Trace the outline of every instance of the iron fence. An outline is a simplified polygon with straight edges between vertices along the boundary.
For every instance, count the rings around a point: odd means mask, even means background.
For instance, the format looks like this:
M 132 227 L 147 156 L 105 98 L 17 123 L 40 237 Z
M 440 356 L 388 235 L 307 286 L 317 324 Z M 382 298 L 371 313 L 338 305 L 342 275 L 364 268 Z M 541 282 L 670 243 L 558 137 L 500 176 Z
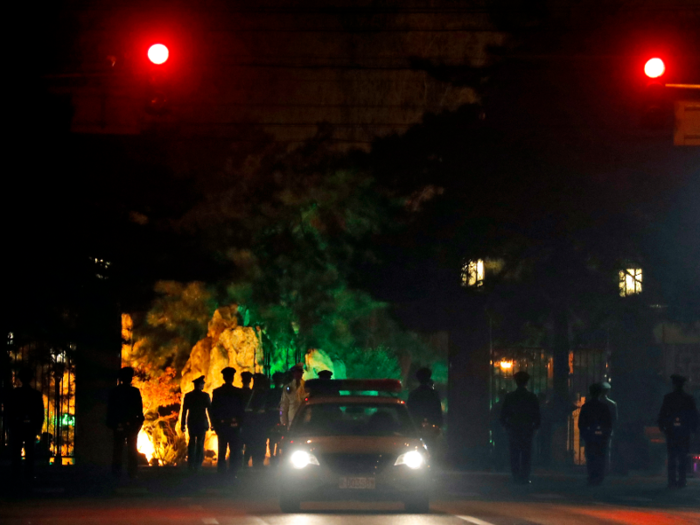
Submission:
M 547 351 L 541 348 L 519 348 L 495 349 L 491 350 L 490 371 L 490 406 L 492 411 L 500 408 L 504 393 L 514 389 L 513 375 L 519 371 L 526 371 L 530 376 L 529 387 L 540 399 L 544 419 L 547 404 L 551 401 L 553 382 L 553 358 Z M 607 350 L 599 348 L 577 348 L 569 353 L 569 373 L 568 384 L 572 411 L 568 418 L 566 427 L 567 449 L 569 461 L 577 466 L 585 464 L 584 446 L 578 431 L 578 417 L 581 407 L 587 398 L 589 386 L 594 383 L 610 379 L 609 370 L 609 356 Z M 492 418 L 498 418 L 495 413 Z
M 32 386 L 42 393 L 44 405 L 44 422 L 40 439 L 37 445 L 37 460 L 58 466 L 74 463 L 75 449 L 75 384 L 74 345 L 55 346 L 37 342 L 28 342 L 18 343 L 12 337 L 7 344 L 7 361 L 10 371 L 7 378 L 6 390 L 11 387 L 18 387 L 20 383 L 17 376 L 20 369 L 27 368 L 33 371 L 34 380 Z M 8 441 L 8 430 L 3 411 L 3 418 L 0 429 L 0 438 L 4 447 Z

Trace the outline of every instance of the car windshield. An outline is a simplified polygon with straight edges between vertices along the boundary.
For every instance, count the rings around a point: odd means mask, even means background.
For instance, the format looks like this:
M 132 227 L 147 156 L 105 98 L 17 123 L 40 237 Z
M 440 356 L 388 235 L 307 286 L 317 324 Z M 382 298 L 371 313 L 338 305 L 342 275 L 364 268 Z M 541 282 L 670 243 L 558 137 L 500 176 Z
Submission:
M 349 403 L 338 402 L 307 405 L 302 410 L 295 418 L 291 430 L 292 434 L 302 436 L 390 436 L 415 437 L 416 430 L 405 406 L 401 404 Z

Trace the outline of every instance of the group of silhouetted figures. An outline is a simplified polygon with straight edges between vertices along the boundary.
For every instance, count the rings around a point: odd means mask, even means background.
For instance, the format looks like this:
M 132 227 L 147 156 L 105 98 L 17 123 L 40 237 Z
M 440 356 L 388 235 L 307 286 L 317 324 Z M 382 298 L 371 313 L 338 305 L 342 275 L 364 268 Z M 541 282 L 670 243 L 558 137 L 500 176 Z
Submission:
M 299 367 L 295 366 L 290 371 L 294 379 L 284 387 L 284 374 L 278 373 L 273 374 L 274 388 L 270 388 L 267 378 L 264 374 L 241 373 L 242 388 L 233 386 L 236 370 L 228 366 L 222 370 L 223 385 L 214 389 L 211 396 L 204 391 L 205 375 L 193 380 L 193 390 L 184 395 L 180 423 L 182 432 L 188 432 L 187 462 L 189 470 L 195 472 L 201 468 L 205 454 L 204 448 L 207 432 L 212 429 L 216 434 L 218 445 L 217 468 L 220 473 L 234 476 L 242 462 L 258 468 L 263 466 L 267 452 L 268 442 L 273 458 L 281 435 L 280 427 L 286 420 L 279 421 L 281 408 L 288 415 L 290 406 L 284 403 L 284 395 L 302 386 Z M 142 401 L 139 390 L 131 384 L 134 373 L 132 367 L 121 368 L 118 386 L 111 391 L 108 405 L 107 424 L 114 434 L 112 471 L 118 477 L 122 470 L 122 457 L 126 448 L 128 475 L 133 478 L 136 474 L 138 465 L 137 438 L 144 421 Z
M 303 365 L 299 364 L 288 370 L 292 379 L 285 383 L 285 376 L 278 372 L 273 375 L 273 389 L 264 374 L 241 373 L 243 388 L 233 387 L 236 370 L 228 366 L 222 370 L 224 384 L 213 390 L 212 398 L 204 390 L 205 376 L 194 379 L 194 389 L 183 397 L 181 430 L 188 433 L 188 468 L 196 472 L 204 461 L 204 443 L 210 424 L 218 439 L 218 472 L 235 476 L 238 466 L 252 462 L 253 467 L 263 467 L 268 445 L 273 459 L 283 430 L 288 427 L 307 394 L 304 388 Z M 11 390 L 6 407 L 14 479 L 32 481 L 37 452 L 42 450 L 42 441 L 36 442 L 44 423 L 44 407 L 42 394 L 31 386 L 33 375 L 30 369 L 23 369 L 17 374 L 22 386 Z M 521 485 L 530 483 L 533 438 L 541 423 L 540 400 L 526 388 L 530 376 L 521 370 L 513 376 L 517 386 L 516 390 L 506 394 L 498 411 L 498 417 L 508 439 L 513 480 Z M 658 418 L 658 427 L 665 434 L 668 454 L 668 487 L 685 487 L 691 436 L 698 431 L 699 416 L 694 398 L 683 390 L 687 378 L 674 374 L 671 378 L 674 390 L 665 396 Z M 110 393 L 107 411 L 107 426 L 114 432 L 112 472 L 119 477 L 122 470 L 122 457 L 126 448 L 128 475 L 133 478 L 137 474 L 138 460 L 137 439 L 145 418 L 140 390 L 131 385 L 135 371 L 126 366 L 119 371 L 119 383 Z M 605 382 L 591 385 L 588 398 L 579 413 L 578 428 L 584 442 L 589 485 L 598 485 L 603 481 L 610 462 L 610 445 L 617 419 L 617 404 L 608 397 L 610 385 Z M 424 427 L 442 428 L 443 418 L 439 395 L 434 390 L 429 369 L 421 368 L 416 375 L 420 385 L 410 393 L 407 404 L 414 420 Z M 318 373 L 320 379 L 331 379 L 332 372 L 325 370 Z
M 524 370 L 513 375 L 517 386 L 516 390 L 506 394 L 501 404 L 498 417 L 508 439 L 511 469 L 514 482 L 520 484 L 530 484 L 533 440 L 536 431 L 541 425 L 540 403 L 537 396 L 526 388 L 530 377 Z M 665 436 L 668 454 L 668 487 L 685 488 L 691 437 L 698 430 L 699 417 L 694 398 L 683 390 L 686 378 L 676 374 L 670 377 L 675 390 L 665 396 L 658 418 L 658 426 Z M 611 388 L 609 382 L 594 383 L 589 388 L 589 397 L 581 408 L 578 419 L 578 428 L 585 445 L 585 455 L 589 485 L 598 485 L 603 482 L 610 463 L 610 446 L 617 420 L 617 404 L 607 396 Z M 497 439 L 496 447 L 502 446 L 503 439 Z

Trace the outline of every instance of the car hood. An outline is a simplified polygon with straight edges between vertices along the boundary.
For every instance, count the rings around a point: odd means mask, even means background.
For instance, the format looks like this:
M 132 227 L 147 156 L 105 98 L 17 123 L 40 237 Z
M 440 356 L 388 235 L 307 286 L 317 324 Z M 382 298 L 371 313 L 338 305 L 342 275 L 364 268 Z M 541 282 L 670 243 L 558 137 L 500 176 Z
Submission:
M 322 454 L 398 454 L 423 447 L 422 442 L 417 438 L 391 437 L 353 436 L 325 436 L 323 437 L 311 437 L 294 439 L 294 444 L 306 444 L 312 452 Z

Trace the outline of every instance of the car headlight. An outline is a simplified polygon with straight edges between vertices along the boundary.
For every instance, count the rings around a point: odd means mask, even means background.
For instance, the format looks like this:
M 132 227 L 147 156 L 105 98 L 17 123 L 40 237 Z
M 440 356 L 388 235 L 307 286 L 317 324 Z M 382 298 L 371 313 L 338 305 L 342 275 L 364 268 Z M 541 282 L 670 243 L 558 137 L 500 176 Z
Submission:
M 308 452 L 302 451 L 296 451 L 292 453 L 290 458 L 290 462 L 293 467 L 297 469 L 301 469 L 309 465 L 319 465 L 318 459 L 312 454 Z
M 395 466 L 401 465 L 405 465 L 412 469 L 417 469 L 422 467 L 426 464 L 425 457 L 420 452 L 413 450 L 400 455 L 395 462 Z

